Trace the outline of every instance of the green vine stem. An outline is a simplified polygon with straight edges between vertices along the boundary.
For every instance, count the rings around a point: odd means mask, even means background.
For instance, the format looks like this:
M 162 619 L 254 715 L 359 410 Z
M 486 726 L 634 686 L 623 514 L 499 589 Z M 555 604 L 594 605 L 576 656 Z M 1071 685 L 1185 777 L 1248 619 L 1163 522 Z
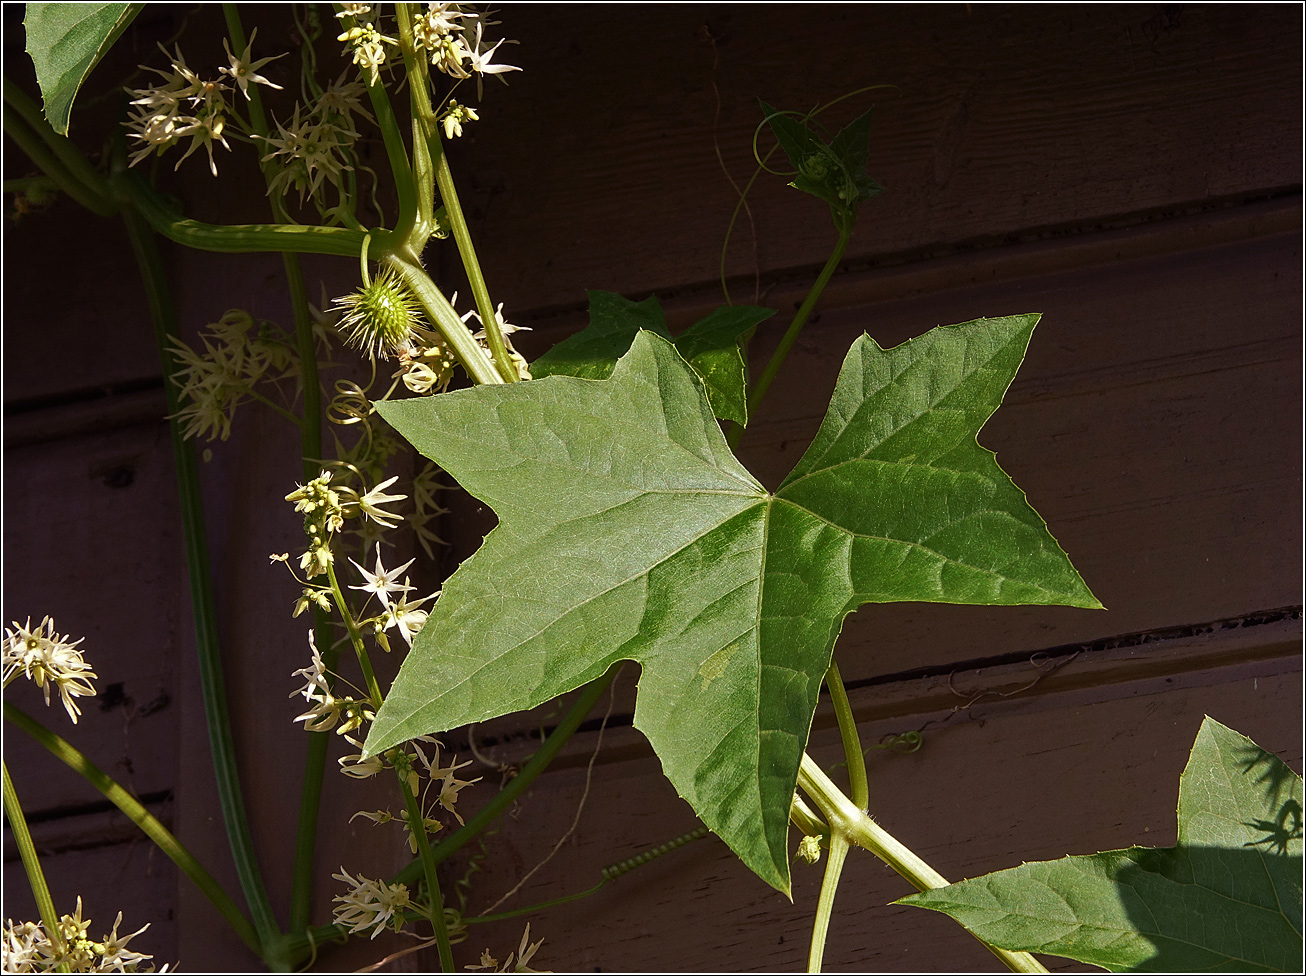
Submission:
M 829 827 L 807 804 L 799 794 L 795 793 L 791 804 L 789 818 L 791 823 L 796 827 L 806 836 L 816 836 L 828 841 L 831 832 Z
M 412 28 L 412 14 L 407 4 L 399 3 L 394 6 L 399 30 L 399 42 L 410 94 L 410 109 L 413 137 L 412 143 L 413 173 L 417 191 L 418 227 L 415 247 L 419 252 L 436 229 L 434 197 L 435 179 L 430 143 L 427 134 L 433 123 L 428 87 L 429 74 L 425 57 L 417 55 Z
M 795 342 L 808 320 L 817 302 L 842 258 L 851 236 L 852 222 L 850 217 L 841 224 L 836 245 L 785 333 L 767 365 L 748 394 L 748 416 L 753 416 L 757 407 L 765 396 Z M 731 432 L 731 447 L 736 446 L 742 437 L 743 428 L 736 426 Z
M 835 831 L 830 834 L 828 854 L 813 922 L 813 932 L 809 949 L 808 973 L 821 973 L 824 949 L 835 897 L 849 847 L 849 840 L 845 834 Z
M 122 213 L 147 293 L 163 368 L 180 501 L 195 628 L 203 702 L 223 818 L 240 883 L 262 948 L 271 954 L 280 934 L 260 872 L 246 815 L 238 772 L 219 642 L 197 465 L 193 445 L 185 440 L 177 416 L 180 409 L 178 388 L 172 374 L 169 349 L 178 335 L 170 291 L 156 242 L 141 217 L 129 206 Z M 267 963 L 277 966 L 283 960 L 266 958 Z
M 485 356 L 482 349 L 450 303 L 420 265 L 397 254 L 393 254 L 384 261 L 396 272 L 420 303 L 429 320 L 433 323 L 471 379 L 478 384 L 497 384 L 505 382 L 495 366 Z
M 59 189 L 71 199 L 95 213 L 104 216 L 112 214 L 113 210 L 103 208 L 100 202 L 80 183 L 21 121 L 12 114 L 6 105 L 3 116 L 3 130 L 40 170 L 54 182 Z
M 371 704 L 374 709 L 379 709 L 384 698 L 380 690 L 362 635 L 345 599 L 333 566 L 328 562 L 327 573 L 334 602 L 345 624 L 365 679 Z
M 416 843 L 426 883 L 429 902 L 427 917 L 433 928 L 443 972 L 454 972 L 454 966 L 448 932 L 445 921 L 443 900 L 439 884 L 435 862 L 432 857 L 424 818 L 419 804 L 408 782 L 406 770 L 396 764 L 396 770 L 404 799 L 410 833 Z
M 601 874 L 601 880 L 590 888 L 524 907 L 504 912 L 463 918 L 462 922 L 466 925 L 507 920 L 536 913 L 593 895 L 613 880 L 685 845 L 709 835 L 708 828 L 702 826 L 665 843 L 646 850 L 632 857 L 603 868 Z
M 514 778 L 463 826 L 431 849 L 432 860 L 438 865 L 475 838 L 511 806 L 548 767 L 609 687 L 619 665 L 614 665 L 609 671 L 582 689 L 575 702 L 534 755 Z M 297 953 L 344 935 L 346 930 L 338 925 L 325 925 L 302 934 L 292 933 L 287 940 L 288 948 Z M 423 872 L 421 861 L 414 861 L 392 878 L 391 883 L 414 884 Z
M 113 177 L 115 188 L 130 201 L 133 207 L 155 232 L 174 242 L 194 249 L 225 253 L 276 252 L 312 253 L 356 258 L 366 235 L 364 231 L 344 227 L 290 224 L 262 224 L 216 225 L 185 218 L 171 203 L 162 197 L 137 173 L 124 171 Z M 389 232 L 373 231 L 373 248 L 388 247 Z
M 866 811 L 869 806 L 869 791 L 864 752 L 848 696 L 836 663 L 832 660 L 826 675 L 826 681 L 831 697 L 849 772 L 850 798 L 859 809 Z
M 57 182 L 65 193 L 85 207 L 102 216 L 109 216 L 117 212 L 117 207 L 103 175 L 93 167 L 78 148 L 69 139 L 54 132 L 35 104 L 14 82 L 7 78 L 3 82 L 4 101 L 30 129 L 30 133 L 21 125 L 6 120 L 5 129 L 41 169 Z M 32 140 L 31 132 L 45 143 L 45 150 Z M 34 152 L 44 156 L 45 160 L 36 159 Z
M 71 768 L 98 790 L 149 837 L 203 893 L 228 922 L 236 933 L 254 953 L 260 952 L 258 936 L 248 919 L 217 881 L 157 818 L 152 815 L 133 795 L 92 763 L 78 750 L 65 740 L 17 707 L 5 701 L 3 708 L 4 717 L 33 738 L 54 756 Z
M 436 183 L 446 212 L 446 219 L 456 243 L 486 335 L 486 341 L 499 374 L 504 382 L 515 382 L 520 378 L 516 367 L 508 354 L 492 300 L 479 263 L 469 229 L 459 201 L 450 166 L 437 128 L 435 116 L 430 104 L 424 62 L 414 55 L 411 13 L 405 3 L 396 4 L 396 14 L 400 32 L 400 42 L 408 72 L 414 118 L 423 132 L 434 166 Z
M 881 827 L 839 790 L 814 760 L 804 753 L 801 761 L 798 783 L 824 813 L 834 834 L 841 833 L 851 842 L 872 852 L 920 891 L 948 886 L 949 882 L 913 852 Z M 1013 972 L 1046 973 L 1046 969 L 1029 953 L 1004 950 L 979 940 Z
M 17 847 L 47 935 L 59 955 L 63 955 L 64 948 L 59 916 L 56 910 L 33 842 L 20 804 L 7 769 L 7 763 L 3 763 L 3 802 L 5 815 L 10 827 Z M 67 964 L 62 964 L 59 971 L 68 972 Z M 5 702 L 6 714 L 11 706 Z
M 318 460 L 322 457 L 321 420 L 321 399 L 312 322 L 302 268 L 297 253 L 283 252 L 282 257 L 292 305 L 303 395 L 303 419 L 300 425 L 302 468 L 305 483 L 318 476 Z M 297 931 L 308 927 L 311 917 L 312 887 L 318 819 L 330 735 L 325 731 L 310 734 L 306 755 L 293 862 L 289 930 Z M 233 50 L 244 51 L 247 43 L 237 4 L 223 3 L 224 14 Z M 248 92 L 251 127 L 256 135 L 267 137 L 269 129 L 258 86 L 253 84 Z M 332 641 L 325 611 L 314 607 L 314 626 L 317 646 L 331 649 Z M 282 223 L 288 221 L 283 197 L 273 193 L 269 198 L 274 219 Z M 275 163 L 260 162 L 265 181 L 271 189 Z M 335 655 L 329 651 L 328 667 L 334 667 Z
M 869 802 L 869 791 L 863 751 L 849 700 L 836 663 L 832 659 L 826 675 L 826 682 L 830 692 L 849 772 L 851 802 L 861 811 L 866 812 Z M 813 924 L 813 932 L 809 951 L 808 972 L 820 972 L 829 923 L 840 878 L 849 847 L 847 835 L 839 831 L 831 831 L 828 843 L 829 850 Z

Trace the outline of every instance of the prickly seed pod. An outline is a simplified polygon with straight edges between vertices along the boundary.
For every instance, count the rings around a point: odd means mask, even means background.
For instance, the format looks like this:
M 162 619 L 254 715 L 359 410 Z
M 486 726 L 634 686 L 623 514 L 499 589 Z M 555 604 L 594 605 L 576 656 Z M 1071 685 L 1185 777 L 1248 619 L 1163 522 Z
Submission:
M 342 313 L 338 328 L 345 337 L 348 344 L 362 350 L 371 357 L 384 359 L 408 347 L 421 323 L 420 306 L 409 290 L 393 271 L 387 268 L 369 280 L 353 294 L 335 299 L 334 310 Z

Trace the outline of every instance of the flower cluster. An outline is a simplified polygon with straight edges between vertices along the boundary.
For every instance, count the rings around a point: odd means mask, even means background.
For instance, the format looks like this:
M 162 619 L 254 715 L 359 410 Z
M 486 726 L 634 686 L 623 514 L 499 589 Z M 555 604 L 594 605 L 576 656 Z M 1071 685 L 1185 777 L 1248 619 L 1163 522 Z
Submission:
M 373 117 L 362 105 L 361 98 L 366 89 L 360 82 L 348 82 L 343 73 L 338 79 L 328 85 L 308 108 L 296 105 L 289 123 L 276 122 L 278 133 L 261 138 L 271 150 L 262 157 L 263 162 L 275 161 L 282 167 L 269 183 L 268 195 L 282 196 L 291 188 L 297 189 L 301 204 L 305 197 L 319 198 L 323 187 L 328 184 L 340 189 L 345 173 L 353 170 L 353 147 L 361 136 L 355 127 L 355 116 L 372 121 Z
M 423 812 L 424 828 L 428 834 L 443 829 L 436 806 L 453 815 L 461 825 L 465 822 L 456 808 L 459 793 L 465 788 L 480 781 L 480 777 L 470 780 L 461 780 L 456 773 L 471 764 L 471 760 L 458 764 L 455 755 L 448 766 L 440 766 L 440 742 L 432 736 L 420 736 L 410 741 L 411 753 L 403 749 L 390 750 L 385 756 L 403 778 L 410 792 L 417 796 Z M 377 824 L 396 822 L 402 823 L 408 836 L 408 846 L 413 853 L 417 853 L 417 844 L 407 817 L 393 814 L 387 809 L 372 811 L 358 811 L 350 820 L 362 816 Z M 356 778 L 372 775 L 386 765 L 379 759 L 373 766 L 371 760 L 360 763 L 361 754 L 340 759 L 343 772 Z M 435 747 L 429 758 L 420 743 L 428 743 Z M 422 786 L 423 772 L 428 781 Z
M 427 3 L 428 10 L 416 17 L 413 29 L 414 40 L 418 48 L 425 51 L 431 63 L 437 70 L 458 81 L 477 77 L 478 97 L 482 97 L 482 76 L 498 75 L 522 69 L 511 65 L 494 63 L 494 56 L 506 39 L 500 39 L 491 46 L 483 37 L 484 28 L 495 23 L 487 20 L 485 15 L 465 10 L 456 3 Z
M 310 546 L 300 558 L 300 567 L 309 579 L 326 573 L 335 560 L 329 544 L 329 537 L 344 526 L 344 508 L 340 494 L 330 484 L 332 473 L 324 468 L 318 477 L 285 496 L 285 500 L 295 502 L 295 512 L 303 512 L 305 516 L 304 530 L 310 541 Z
M 505 321 L 503 314 L 503 305 L 501 302 L 495 311 L 496 321 L 509 353 L 521 379 L 525 380 L 532 379 L 526 359 L 514 350 L 509 336 L 517 331 L 531 331 L 529 327 L 516 326 Z M 479 342 L 486 357 L 493 363 L 492 355 L 489 350 L 486 331 L 484 327 L 474 333 L 473 338 Z M 471 310 L 462 316 L 462 321 L 467 322 L 474 318 L 483 325 L 479 311 Z
M 232 86 L 223 80 L 204 80 L 186 64 L 178 47 L 173 55 L 160 47 L 171 63 L 168 71 L 140 66 L 162 78 L 161 83 L 151 87 L 131 90 L 133 112 L 126 124 L 133 138 L 141 144 L 131 156 L 129 164 L 134 165 L 152 154 L 161 154 L 185 139 L 191 139 L 189 147 L 177 163 L 177 167 L 200 147 L 206 150 L 212 175 L 218 175 L 213 152 L 215 143 L 231 149 L 223 133 L 232 110 L 226 98 Z M 280 88 L 257 72 L 275 57 L 252 60 L 251 52 L 256 30 L 239 58 L 226 46 L 231 65 L 219 68 L 220 76 L 227 76 L 249 100 L 249 84 L 254 83 Z
M 343 4 L 336 17 L 342 20 L 348 18 L 351 23 L 338 37 L 338 41 L 348 44 L 352 50 L 354 63 L 368 76 L 370 85 L 376 85 L 379 80 L 379 71 L 386 64 L 389 54 L 386 46 L 399 47 L 396 39 L 380 33 L 371 21 L 362 21 L 372 10 L 371 4 Z
M 266 321 L 256 329 L 253 317 L 246 311 L 229 310 L 219 322 L 209 325 L 200 336 L 205 352 L 198 352 L 180 339 L 173 339 L 172 354 L 178 365 L 173 378 L 180 388 L 179 398 L 185 405 L 175 416 L 185 422 L 184 438 L 207 435 L 209 440 L 228 438 L 236 408 L 249 398 L 261 398 L 253 388 L 265 379 L 275 384 L 288 379 L 299 380 L 299 362 L 295 351 L 283 332 Z
M 63 944 L 62 952 L 57 948 L 40 923 L 7 921 L 4 931 L 2 949 L 4 973 L 70 972 L 75 973 L 112 973 L 155 972 L 155 968 L 142 969 L 142 965 L 154 957 L 127 949 L 129 941 L 149 928 L 148 924 L 130 934 L 120 936 L 117 931 L 123 917 L 120 911 L 110 932 L 97 942 L 87 936 L 91 921 L 82 917 L 82 903 L 79 896 L 75 914 L 62 916 L 59 926 Z M 157 972 L 167 972 L 169 966 L 165 965 Z
M 97 693 L 88 679 L 98 677 L 76 647 L 84 638 L 69 643 L 68 637 L 56 634 L 53 620 L 47 616 L 33 629 L 29 618 L 24 626 L 14 621 L 12 629 L 6 627 L 3 654 L 3 685 L 7 687 L 20 671 L 38 685 L 44 693 L 45 704 L 49 706 L 51 685 L 57 687 L 68 715 L 75 725 L 81 711 L 73 698 L 77 696 L 93 696 Z
M 408 888 L 403 884 L 390 885 L 381 880 L 372 880 L 360 875 L 356 878 L 348 874 L 342 866 L 340 872 L 332 875 L 333 878 L 350 886 L 350 891 L 332 899 L 340 905 L 334 909 L 334 923 L 347 927 L 351 935 L 371 930 L 373 939 L 389 926 L 398 932 L 405 922 L 404 912 L 411 904 Z

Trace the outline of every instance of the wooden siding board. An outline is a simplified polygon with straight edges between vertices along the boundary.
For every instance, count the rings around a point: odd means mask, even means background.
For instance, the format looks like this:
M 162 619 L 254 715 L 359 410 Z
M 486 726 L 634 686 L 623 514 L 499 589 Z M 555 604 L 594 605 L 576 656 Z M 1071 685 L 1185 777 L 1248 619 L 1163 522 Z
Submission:
M 92 682 L 101 697 L 78 699 L 83 716 L 74 727 L 54 693 L 48 710 L 38 689 L 24 678 L 17 679 L 4 695 L 84 752 L 89 759 L 128 788 L 146 794 L 173 788 L 178 751 L 175 676 L 178 655 L 189 650 L 190 617 L 170 449 L 165 427 L 157 422 L 123 428 L 102 436 L 78 436 L 6 451 L 4 487 L 5 565 L 5 623 L 52 616 L 60 634 L 85 639 L 79 647 L 99 677 Z M 23 801 L 28 810 L 46 810 L 101 799 L 99 794 L 27 736 L 14 730 L 5 735 L 5 751 L 12 769 L 39 773 L 24 788 Z
M 576 302 L 586 287 L 641 294 L 713 278 L 734 197 L 715 152 L 741 184 L 752 171 L 751 144 L 759 95 L 781 108 L 806 109 L 868 84 L 893 83 L 899 88 L 862 95 L 831 113 L 838 125 L 873 101 L 871 170 L 889 191 L 867 204 L 849 259 L 976 238 L 998 238 L 1038 227 L 1190 205 L 1300 184 L 1300 14 L 1284 7 L 1201 6 L 1163 17 L 1150 7 L 936 7 L 852 6 L 814 8 L 779 30 L 775 12 L 764 8 L 644 7 L 516 10 L 504 29 L 525 42 L 511 52 L 524 69 L 507 92 L 489 91 L 484 121 L 452 150 L 490 284 L 510 310 Z M 757 232 L 760 271 L 822 264 L 834 238 L 823 205 L 764 175 L 750 196 Z M 740 221 L 728 265 L 730 275 L 751 275 L 755 267 L 748 225 Z M 545 50 L 530 39 L 562 33 L 569 45 Z M 705 29 L 717 37 L 717 67 Z M 522 180 L 519 166 L 528 158 L 532 177 Z

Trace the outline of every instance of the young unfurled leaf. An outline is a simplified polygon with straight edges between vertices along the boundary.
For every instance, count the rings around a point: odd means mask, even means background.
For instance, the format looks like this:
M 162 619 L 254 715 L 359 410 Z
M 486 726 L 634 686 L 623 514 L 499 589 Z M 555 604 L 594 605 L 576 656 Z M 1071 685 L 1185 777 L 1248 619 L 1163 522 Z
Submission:
M 634 723 L 650 740 L 675 788 L 757 874 L 788 892 L 787 815 L 818 695 L 844 617 L 862 603 L 913 600 L 957 603 L 1099 605 L 1022 494 L 975 435 L 999 404 L 1024 355 L 1037 314 L 943 327 L 887 351 L 863 335 L 847 355 L 826 419 L 807 453 L 772 496 L 731 455 L 698 375 L 667 340 L 643 331 L 604 381 L 555 376 L 520 384 L 480 387 L 435 397 L 377 404 L 387 422 L 499 514 L 499 525 L 447 582 L 372 727 L 366 746 L 369 756 L 403 740 L 539 704 L 598 677 L 616 660 L 635 660 L 642 666 Z
M 590 291 L 589 323 L 586 328 L 555 345 L 530 366 L 536 379 L 558 374 L 591 379 L 607 379 L 618 360 L 629 348 L 640 328 L 671 339 L 656 296 L 637 303 L 611 292 Z M 773 310 L 752 306 L 722 306 L 691 326 L 672 342 L 703 380 L 716 417 L 747 426 L 747 370 L 743 344 L 758 324 L 774 314 Z
M 44 113 L 52 128 L 61 135 L 67 135 L 72 104 L 80 87 L 93 68 L 142 9 L 143 3 L 27 3 L 24 22 L 27 50 L 33 61 L 44 104 Z
M 872 109 L 868 110 L 841 130 L 828 145 L 805 124 L 778 111 L 763 101 L 759 101 L 765 118 L 796 172 L 790 185 L 825 200 L 838 213 L 853 211 L 859 204 L 881 192 L 883 188 L 867 174 L 869 128 Z
M 1163 849 L 1133 848 L 1023 865 L 904 898 L 899 902 L 946 912 L 985 941 L 1002 948 L 1054 954 L 1118 971 L 1200 972 L 1205 971 L 1299 971 L 1302 959 L 1302 780 L 1279 759 L 1209 717 L 1203 723 L 1180 781 L 1177 847 Z

